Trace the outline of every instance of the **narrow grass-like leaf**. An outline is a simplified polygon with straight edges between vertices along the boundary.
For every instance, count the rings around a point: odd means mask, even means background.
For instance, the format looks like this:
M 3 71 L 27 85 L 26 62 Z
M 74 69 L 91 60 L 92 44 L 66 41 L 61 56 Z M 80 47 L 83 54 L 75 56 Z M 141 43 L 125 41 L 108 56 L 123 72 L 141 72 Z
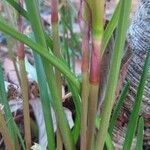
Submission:
M 40 56 L 34 52 L 34 57 L 36 69 L 38 81 L 38 83 L 40 95 L 42 105 L 42 109 L 43 111 L 45 124 L 47 136 L 48 145 L 48 149 L 50 149 L 54 150 L 55 148 L 54 132 L 53 125 L 52 117 L 50 107 L 51 107 L 50 102 L 50 97 L 48 93 L 46 78 L 42 62 Z
M 46 49 L 42 46 L 39 44 L 34 42 L 29 38 L 23 34 L 20 33 L 15 30 L 7 25 L 7 24 L 1 21 L 0 22 L 0 30 L 9 35 L 13 37 L 22 42 L 28 46 L 33 50 L 39 54 L 44 58 L 50 63 L 53 65 L 64 74 L 67 79 L 77 88 L 78 92 L 80 91 L 80 83 L 76 76 L 73 74 L 65 63 L 57 58 L 56 56 L 51 53 L 48 53 L 47 49 Z
M 117 5 L 117 7 L 116 7 L 111 19 L 107 25 L 105 30 L 104 32 L 103 39 L 103 43 L 102 51 L 101 54 L 102 52 L 102 56 L 110 39 L 114 31 L 117 26 L 119 17 L 119 9 L 121 8 L 118 8 L 122 5 L 120 5 L 120 1 Z
M 118 102 L 115 107 L 110 121 L 109 132 L 109 133 L 112 137 L 112 132 L 115 125 L 118 117 L 120 113 L 121 109 L 121 107 L 122 107 L 125 100 L 127 94 L 129 90 L 130 84 L 131 83 L 127 82 L 124 87 L 120 95 Z
M 6 1 L 16 10 L 17 10 L 19 14 L 26 18 L 28 21 L 29 19 L 29 17 L 26 11 L 27 10 L 25 10 L 14 0 L 4 0 Z
M 148 51 L 144 66 L 142 75 L 140 81 L 137 91 L 133 108 L 129 121 L 129 124 L 128 125 L 126 134 L 125 139 L 123 146 L 123 150 L 125 150 L 130 149 L 135 133 L 135 132 L 137 125 L 138 121 L 139 113 L 141 109 L 142 99 L 144 93 L 144 89 L 148 75 L 150 67 L 150 51 Z
M 1 102 L 4 106 L 5 117 L 7 121 L 8 120 L 10 121 L 7 124 L 9 132 L 11 139 L 15 140 L 16 138 L 16 134 L 18 135 L 20 142 L 22 146 L 23 150 L 25 150 L 25 146 L 19 130 L 14 120 L 10 110 L 9 104 L 7 99 L 7 95 L 5 90 L 4 79 L 3 72 L 1 64 L 0 65 L 0 104 Z M 15 142 L 14 140 L 13 142 Z
M 74 87 L 71 83 L 68 83 L 68 86 L 72 94 L 73 100 L 75 107 L 76 112 L 75 123 L 74 127 L 72 132 L 74 140 L 74 143 L 76 143 L 78 139 L 80 131 L 80 129 L 81 123 L 80 125 L 81 117 L 81 101 L 80 97 L 78 93 Z
M 12 0 L 6 0 L 19 14 L 29 21 L 29 15 L 27 11 L 19 5 L 16 1 Z M 53 49 L 53 43 L 51 37 L 45 32 L 44 32 L 46 40 L 47 46 L 52 49 Z
M 5 119 L 2 113 L 3 111 L 4 110 L 0 110 L 0 132 L 2 135 L 6 146 L 8 150 L 15 150 L 15 147 L 12 139 L 11 138 L 11 137 L 9 133 L 9 131 L 7 127 Z
M 115 98 L 115 90 L 117 86 L 120 68 L 124 45 L 126 36 L 126 32 L 128 27 L 128 21 L 131 5 L 131 0 L 121 0 L 121 5 L 119 11 L 119 18 L 118 27 L 117 31 L 115 44 L 112 59 L 111 64 L 108 81 L 107 84 L 103 107 L 101 117 L 101 122 L 96 141 L 96 145 L 95 149 L 98 150 L 103 150 L 104 143 L 106 139 L 107 132 L 108 130 L 111 113 Z
M 22 94 L 23 104 L 23 108 L 24 124 L 24 129 L 25 137 L 26 149 L 30 149 L 31 145 L 31 134 L 30 119 L 29 104 L 28 85 L 28 81 L 26 71 L 24 59 L 20 59 L 19 57 L 19 64 L 20 74 L 21 84 Z
M 15 122 L 16 121 L 13 121 L 14 123 L 14 127 L 18 137 L 18 139 L 20 142 L 23 150 L 26 150 L 23 138 L 22 137 L 18 127 L 16 123 Z
M 108 150 L 114 150 L 113 143 L 111 137 L 109 133 L 107 133 L 106 141 L 105 142 L 107 149 Z M 98 117 L 96 117 L 96 121 L 95 125 L 98 130 L 100 125 L 100 120 L 102 120 Z
M 42 61 L 45 73 L 48 83 L 49 88 L 52 96 L 54 105 L 53 105 L 55 112 L 58 124 L 58 126 L 61 132 L 62 137 L 65 147 L 67 150 L 74 149 L 74 144 L 70 129 L 69 130 L 69 125 L 66 118 L 62 105 L 61 98 L 59 91 L 57 87 L 57 84 L 53 68 L 49 63 L 49 66 L 47 60 L 42 58 Z M 43 50 L 48 51 L 47 45 L 44 34 L 42 24 L 40 19 L 40 15 L 37 3 L 34 1 L 26 0 L 26 5 L 28 12 L 30 15 L 30 20 L 35 37 L 36 42 L 40 43 L 45 49 Z
M 139 119 L 138 126 L 137 137 L 136 150 L 143 150 L 143 142 L 144 128 L 144 121 L 143 117 L 140 117 Z
M 13 121 L 13 117 L 10 110 L 9 105 L 7 98 L 7 94 L 5 90 L 4 79 L 2 67 L 1 63 L 0 66 L 0 102 L 3 106 L 4 104 L 4 109 L 6 121 L 7 120 L 11 119 L 10 120 L 7 125 L 8 126 L 8 130 L 12 141 L 14 145 L 15 141 L 15 133 Z
M 67 31 L 66 25 L 65 22 L 65 14 L 66 12 L 65 7 L 62 7 L 60 11 L 61 13 L 62 26 L 63 30 L 63 38 L 62 36 L 63 40 L 62 38 L 63 43 L 62 41 L 63 45 L 63 51 L 64 49 L 63 54 L 69 68 L 71 68 L 70 63 L 69 49 L 68 44 L 68 40 L 67 42 L 68 37 L 66 37 Z

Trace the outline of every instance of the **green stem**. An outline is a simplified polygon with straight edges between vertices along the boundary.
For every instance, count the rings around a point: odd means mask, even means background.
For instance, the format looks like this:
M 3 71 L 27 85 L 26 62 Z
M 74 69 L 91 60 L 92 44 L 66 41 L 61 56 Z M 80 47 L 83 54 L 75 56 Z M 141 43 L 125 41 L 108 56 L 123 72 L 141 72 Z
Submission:
M 52 32 L 53 46 L 53 50 L 54 54 L 58 57 L 57 58 L 61 59 L 62 58 L 60 50 L 60 42 L 59 35 L 58 24 L 59 26 L 58 17 L 58 4 L 57 0 L 51 0 L 51 16 L 52 28 Z M 61 100 L 62 94 L 62 85 L 61 72 L 58 72 L 60 71 L 56 69 L 55 72 L 57 83 L 57 89 L 59 93 L 57 94 L 60 96 L 59 99 L 62 104 L 62 98 Z M 57 149 L 61 150 L 63 149 L 63 145 L 61 137 L 61 133 L 59 129 L 57 131 Z
M 57 88 L 56 77 L 55 79 L 53 68 L 51 65 L 46 65 L 48 64 L 47 60 L 43 59 L 42 60 L 47 79 L 50 91 L 51 91 L 52 99 L 53 97 L 54 109 L 56 114 L 57 122 L 58 120 L 58 125 L 60 129 L 64 144 L 66 149 L 69 150 L 71 149 L 72 150 L 75 148 L 73 141 L 73 139 L 71 135 L 71 131 L 70 131 L 68 123 L 65 115 L 64 112 L 61 101 L 60 102 L 60 98 L 61 100 L 59 92 Z M 42 25 L 40 20 L 38 7 L 36 1 L 32 0 L 26 0 L 26 3 L 27 9 L 30 15 L 30 19 L 35 36 L 36 41 L 38 42 L 44 47 L 45 51 L 48 51 L 46 42 L 45 37 L 43 30 Z
M 81 96 L 82 104 L 81 121 L 81 138 L 80 142 L 81 150 L 86 150 L 87 142 L 86 144 L 87 140 L 87 123 L 88 115 L 87 117 L 88 109 L 88 104 L 89 88 L 89 56 L 88 52 L 89 46 L 89 44 L 88 29 L 89 31 L 88 26 L 87 29 L 84 31 L 83 32 L 84 36 L 83 34 L 82 45 L 82 91 Z M 89 25 L 85 25 L 87 26 Z
M 127 1 L 121 0 L 121 11 L 119 19 L 119 23 L 117 33 L 114 50 L 113 53 L 111 65 L 109 75 L 109 77 L 106 90 L 102 112 L 101 117 L 101 121 L 100 126 L 97 137 L 96 141 L 95 150 L 103 150 L 103 147 L 106 139 L 109 122 L 112 109 L 114 102 L 115 94 L 115 90 L 117 85 L 119 74 L 121 62 L 123 50 L 125 40 L 126 36 L 126 33 L 128 25 L 128 18 L 131 5 L 131 0 L 125 0 Z
M 103 33 L 103 23 L 104 9 L 104 5 L 105 1 L 103 0 L 93 0 L 95 1 L 89 0 L 90 14 L 92 14 L 88 16 L 92 18 L 90 18 L 92 23 L 91 31 L 92 37 L 92 50 L 91 55 L 90 74 L 90 91 L 89 95 L 88 114 L 88 120 L 87 139 L 87 149 L 90 150 L 92 149 L 93 144 L 94 140 L 95 126 L 96 113 L 98 97 L 99 88 L 100 74 L 101 56 L 102 41 Z
M 25 63 L 25 59 L 24 61 L 25 55 L 24 44 L 22 43 L 18 43 L 18 49 L 17 54 L 19 61 L 20 74 L 21 84 L 22 91 L 23 103 L 23 109 L 24 127 L 25 137 L 26 149 L 29 150 L 30 150 L 31 144 L 31 133 L 30 120 L 29 103 L 29 98 L 28 91 L 29 93 L 28 85 L 28 81 L 26 72 Z M 18 29 L 22 34 L 23 30 L 23 21 L 21 16 L 19 14 L 18 17 L 17 21 Z M 23 5 L 23 1 L 21 0 L 19 0 L 19 4 L 22 5 Z
M 26 149 L 29 150 L 30 150 L 31 144 L 31 135 L 30 120 L 29 105 L 29 101 L 28 97 L 29 99 L 28 95 L 29 97 L 28 92 L 28 82 L 26 74 L 25 64 L 24 59 L 20 59 L 19 62 L 20 71 L 21 85 L 22 90 L 23 102 L 23 107 L 24 123 L 25 135 Z

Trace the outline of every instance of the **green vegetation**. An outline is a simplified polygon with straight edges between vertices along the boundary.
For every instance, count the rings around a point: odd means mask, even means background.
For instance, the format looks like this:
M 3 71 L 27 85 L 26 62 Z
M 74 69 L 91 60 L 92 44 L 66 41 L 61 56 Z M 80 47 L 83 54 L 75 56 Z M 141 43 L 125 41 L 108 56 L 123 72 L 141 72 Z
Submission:
M 32 145 L 31 136 L 31 130 L 29 106 L 28 83 L 24 59 L 25 59 L 26 48 L 24 45 L 31 49 L 33 53 L 39 91 L 42 107 L 48 144 L 47 147 L 48 150 L 63 149 L 63 144 L 66 150 L 75 150 L 80 136 L 80 150 L 101 150 L 106 149 L 111 150 L 115 149 L 113 146 L 112 134 L 123 105 L 130 87 L 130 82 L 127 82 L 122 90 L 115 106 L 114 105 L 115 99 L 116 101 L 115 92 L 117 87 L 124 47 L 129 21 L 129 17 L 132 0 L 120 0 L 117 5 L 111 19 L 104 29 L 104 10 L 105 0 L 87 0 L 80 9 L 79 17 L 82 21 L 81 26 L 81 33 L 74 33 L 73 25 L 76 21 L 77 15 L 74 11 L 75 9 L 73 4 L 69 0 L 65 1 L 50 0 L 51 4 L 49 9 L 51 9 L 51 34 L 49 35 L 44 26 L 41 20 L 39 6 L 36 0 L 28 0 L 22 1 L 10 0 L 6 0 L 13 10 L 19 16 L 22 21 L 17 21 L 18 28 L 11 27 L 11 24 L 6 23 L 4 20 L 0 19 L 0 30 L 6 34 L 17 40 L 20 44 L 15 55 L 19 60 L 19 71 L 18 75 L 21 81 L 23 104 L 23 109 L 25 136 L 24 138 L 21 136 L 20 131 L 12 116 L 10 109 L 4 84 L 4 73 L 2 68 L 2 64 L 0 64 L 0 104 L 4 105 L 4 114 L 0 108 L 0 131 L 4 139 L 5 144 L 9 150 L 17 150 L 21 148 L 29 150 Z M 132 112 L 130 116 L 123 148 L 123 150 L 129 150 L 131 147 L 137 129 L 137 145 L 136 149 L 142 149 L 143 142 L 143 134 L 144 124 L 143 117 L 139 118 L 144 90 L 145 85 L 148 75 L 150 64 L 150 52 L 147 52 L 147 55 L 143 69 Z M 100 116 L 97 116 L 97 110 L 99 95 L 101 73 L 101 66 L 103 55 L 111 37 L 114 32 L 115 29 L 115 40 L 106 89 L 104 98 L 103 107 Z M 63 81 L 72 95 L 72 100 L 75 107 L 74 128 L 70 129 L 65 113 L 61 99 L 62 99 L 62 91 Z M 80 79 L 75 73 L 76 59 L 77 54 L 82 58 L 81 77 Z M 32 29 L 32 36 L 24 34 L 20 29 L 24 21 L 28 22 Z M 55 138 L 52 114 L 50 108 L 53 107 L 58 125 L 58 130 Z M 22 3 L 25 2 L 26 10 L 24 9 Z M 69 9 L 69 15 L 67 13 Z M 60 37 L 60 32 L 62 33 Z

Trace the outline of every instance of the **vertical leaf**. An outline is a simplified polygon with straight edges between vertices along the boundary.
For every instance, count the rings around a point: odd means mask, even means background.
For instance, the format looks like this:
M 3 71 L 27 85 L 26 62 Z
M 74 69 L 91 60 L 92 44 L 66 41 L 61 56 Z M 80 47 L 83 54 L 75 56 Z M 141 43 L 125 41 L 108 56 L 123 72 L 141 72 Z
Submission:
M 109 132 L 110 135 L 112 135 L 113 129 L 116 123 L 116 122 L 121 110 L 121 106 L 122 107 L 125 100 L 127 94 L 129 90 L 130 85 L 129 82 L 127 82 L 124 87 L 120 95 L 118 102 L 115 107 L 110 121 Z
M 104 100 L 103 108 L 101 116 L 101 122 L 96 141 L 96 150 L 102 150 L 106 139 L 107 131 L 108 130 L 110 117 L 114 101 L 115 95 L 115 90 L 117 85 L 119 74 L 121 62 L 123 51 L 126 35 L 126 33 L 128 25 L 128 21 L 131 5 L 131 0 L 120 0 L 121 4 L 119 12 L 120 12 L 116 38 L 115 43 L 111 64 L 108 81 L 107 83 L 106 92 Z
M 144 131 L 144 121 L 143 117 L 140 117 L 139 119 L 138 126 L 137 137 L 136 150 L 143 150 L 143 137 L 144 133 L 143 135 Z
M 134 136 L 137 125 L 139 113 L 141 109 L 142 99 L 142 97 L 144 93 L 144 89 L 148 75 L 150 67 L 150 51 L 148 51 L 144 66 L 142 75 L 140 81 L 137 91 L 133 108 L 129 121 L 129 124 L 128 125 L 126 134 L 125 139 L 123 146 L 123 150 L 125 150 L 130 149 Z

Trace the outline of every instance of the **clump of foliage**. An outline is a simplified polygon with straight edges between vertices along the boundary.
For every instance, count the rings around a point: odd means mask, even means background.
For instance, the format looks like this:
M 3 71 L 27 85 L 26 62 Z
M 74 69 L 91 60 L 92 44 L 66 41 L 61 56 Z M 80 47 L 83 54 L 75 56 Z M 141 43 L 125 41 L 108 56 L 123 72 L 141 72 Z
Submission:
M 60 26 L 58 18 L 59 11 L 58 6 L 59 1 L 55 0 L 51 0 L 51 12 L 52 34 L 50 35 L 45 31 L 42 24 L 38 5 L 36 0 L 25 0 L 26 10 L 23 7 L 23 1 L 16 2 L 15 0 L 6 0 L 15 10 L 19 14 L 18 31 L 10 26 L 4 21 L 0 19 L 0 30 L 14 38 L 20 42 L 18 49 L 17 56 L 19 60 L 20 73 L 20 77 L 23 99 L 23 109 L 25 133 L 25 145 L 19 131 L 19 130 L 11 114 L 4 85 L 4 80 L 2 66 L 0 63 L 0 102 L 4 107 L 4 114 L 0 109 L 0 131 L 4 138 L 5 143 L 8 149 L 18 149 L 20 146 L 24 149 L 30 149 L 31 145 L 30 118 L 29 114 L 28 91 L 27 79 L 24 62 L 25 52 L 24 44 L 25 45 L 31 48 L 33 52 L 39 88 L 40 95 L 43 111 L 46 131 L 47 133 L 48 144 L 47 148 L 50 150 L 58 149 L 62 148 L 62 143 L 66 150 L 75 150 L 80 135 L 80 149 L 83 150 L 103 150 L 105 145 L 108 150 L 114 149 L 112 138 L 112 132 L 126 96 L 129 89 L 130 83 L 127 83 L 124 87 L 120 95 L 119 100 L 112 112 L 115 99 L 115 93 L 118 81 L 126 36 L 126 32 L 128 27 L 131 4 L 131 0 L 120 0 L 110 21 L 104 30 L 104 12 L 105 0 L 89 0 L 81 2 L 81 10 L 79 18 L 82 20 L 81 28 L 82 32 L 81 40 L 82 40 L 80 49 L 82 50 L 82 76 L 81 81 L 74 72 L 75 53 L 69 54 L 69 45 L 67 44 L 66 29 L 70 30 L 72 47 L 75 48 L 75 43 L 77 37 L 73 34 L 72 19 L 70 16 L 68 25 L 64 14 L 68 8 L 64 5 L 60 9 L 62 27 L 64 34 L 60 42 L 59 29 Z M 142 148 L 143 126 L 143 118 L 139 119 L 139 115 L 144 88 L 150 65 L 150 52 L 148 51 L 140 82 L 135 99 L 132 113 L 129 122 L 123 147 L 124 150 L 130 149 L 135 133 L 138 124 L 138 144 L 137 148 Z M 99 92 L 100 87 L 99 82 L 101 77 L 100 70 L 101 63 L 105 49 L 116 27 L 115 45 L 113 51 L 103 106 L 100 116 L 97 116 L 97 111 Z M 75 107 L 75 124 L 72 130 L 69 127 L 63 108 L 61 99 L 62 95 L 61 91 L 62 83 L 62 77 L 66 82 L 72 94 L 73 100 Z M 32 28 L 33 36 L 29 37 L 22 33 L 22 18 L 29 22 Z M 55 112 L 59 130 L 57 133 L 57 143 L 55 140 L 55 136 L 54 132 L 50 107 L 53 107 Z M 60 43 L 63 41 L 63 45 Z

